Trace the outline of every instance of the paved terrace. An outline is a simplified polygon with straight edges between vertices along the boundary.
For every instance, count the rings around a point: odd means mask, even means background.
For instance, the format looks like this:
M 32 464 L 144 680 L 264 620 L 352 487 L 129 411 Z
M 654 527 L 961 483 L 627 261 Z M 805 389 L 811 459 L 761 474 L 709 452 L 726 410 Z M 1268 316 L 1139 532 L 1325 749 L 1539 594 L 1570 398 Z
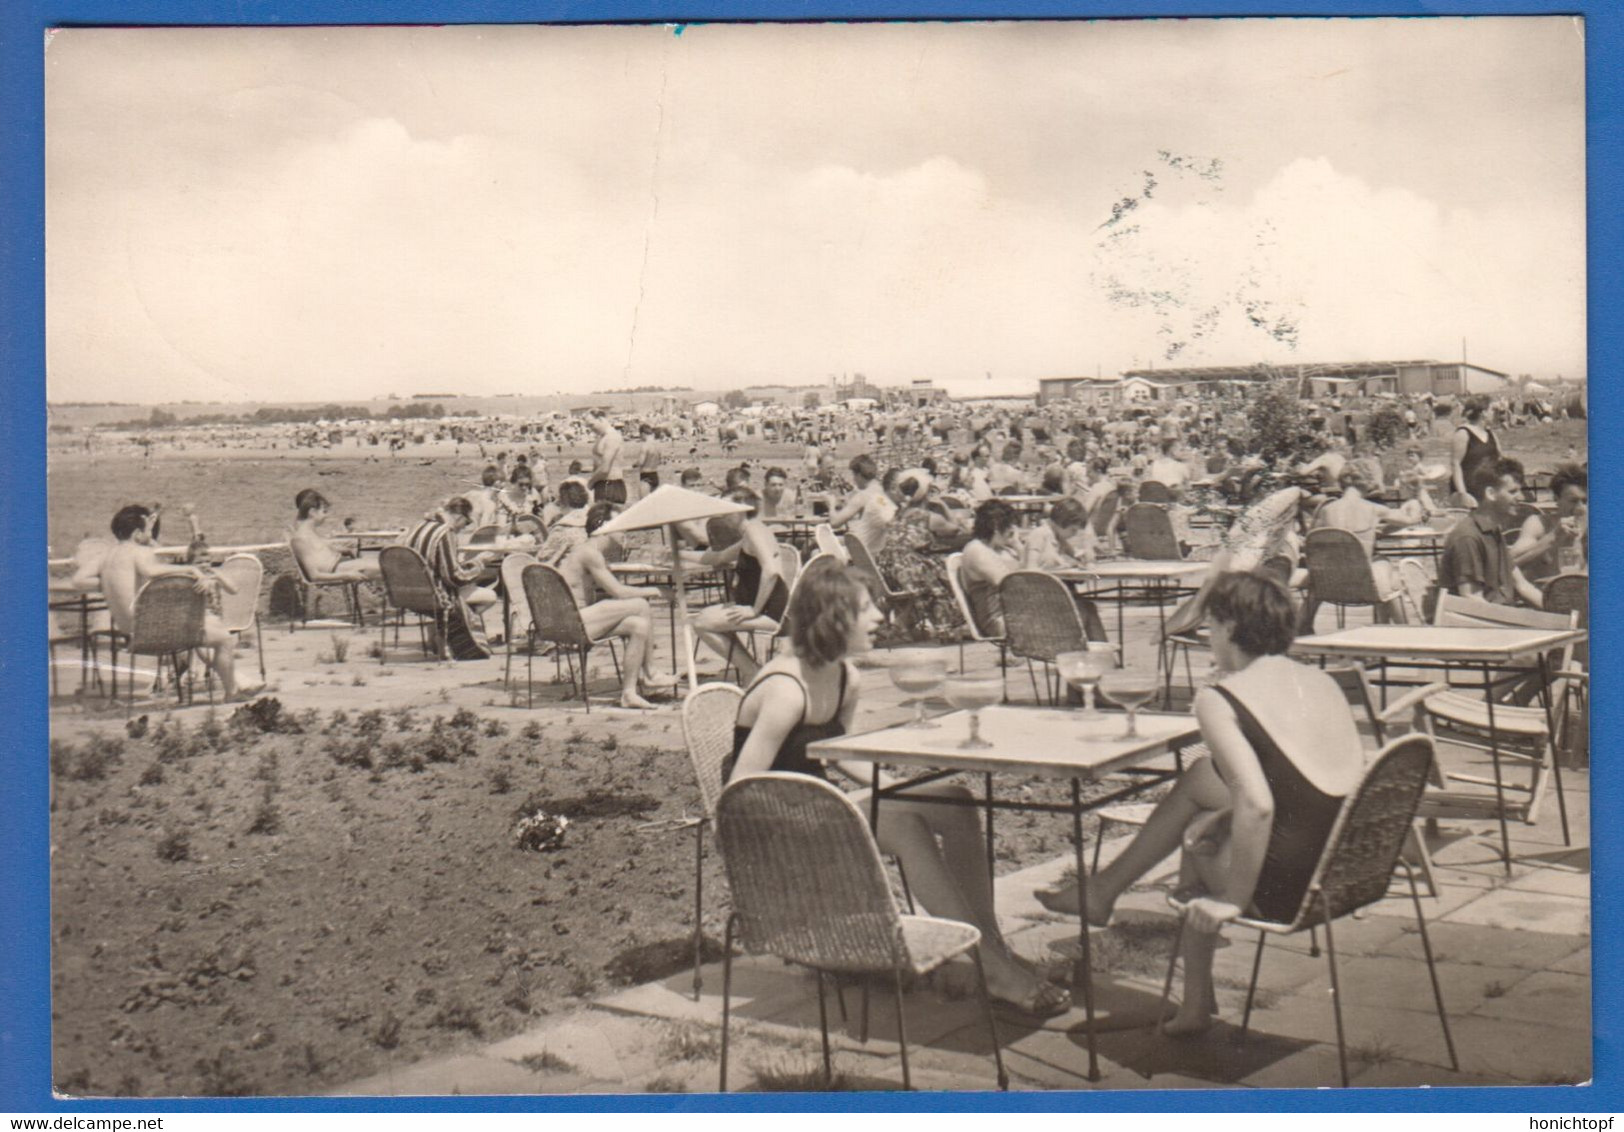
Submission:
M 1563 846 L 1554 798 L 1547 798 L 1540 825 L 1512 827 L 1516 865 L 1508 878 L 1496 854 L 1493 823 L 1448 822 L 1432 845 L 1442 891 L 1423 902 L 1462 1068 L 1449 1067 L 1408 896 L 1395 887 L 1391 898 L 1335 928 L 1354 1085 L 1367 1087 L 1583 1083 L 1591 1075 L 1588 777 L 1572 768 L 1564 774 L 1574 845 Z M 1217 954 L 1221 1022 L 1206 1038 L 1174 1042 L 1143 1027 L 1100 1034 L 1102 1081 L 1087 1082 L 1081 1008 L 1038 1027 L 1000 1021 L 1012 1090 L 1335 1086 L 1337 1056 L 1325 961 L 1311 956 L 1306 938 L 1270 939 L 1249 1039 L 1240 1035 L 1239 1020 L 1253 953 L 1252 940 L 1239 932 Z M 719 1046 L 721 967 L 704 970 L 704 994 L 694 1002 L 689 972 L 609 995 L 496 1044 L 477 1045 L 352 1083 L 341 1094 L 536 1094 L 715 1090 Z M 414 706 L 524 716 L 522 677 L 516 695 L 503 690 L 501 660 L 452 664 L 423 659 L 412 632 L 381 666 L 369 652 L 378 632 L 351 633 L 342 623 L 316 623 L 295 632 L 274 624 L 263 635 L 271 692 L 292 709 Z M 736 961 L 731 1086 L 736 1089 L 817 1089 L 821 1074 L 815 991 L 811 976 L 771 958 Z M 907 994 L 907 1021 L 916 1089 L 986 1090 L 996 1087 L 991 1056 L 966 965 L 958 963 Z M 1120 1009 L 1153 1011 L 1174 929 L 1164 896 L 1173 859 L 1123 900 L 1113 926 L 1095 935 L 1102 999 Z M 1031 893 L 1060 879 L 1070 854 L 998 879 L 997 902 L 1010 940 L 1028 958 L 1063 972 L 1075 945 L 1076 923 L 1045 912 Z M 867 1042 L 858 1041 L 858 994 L 848 988 L 849 1026 L 830 1005 L 838 1088 L 899 1088 L 900 1074 L 889 990 L 874 991 Z M 537 707 L 612 733 L 639 719 L 651 725 L 638 741 L 682 744 L 677 710 L 633 714 L 595 702 L 589 717 L 552 680 L 552 662 L 537 662 Z M 860 727 L 899 721 L 909 713 L 882 671 L 864 673 Z M 53 707 L 53 728 L 65 736 L 124 713 L 85 707 L 70 693 Z M 1128 615 L 1129 659 L 1151 663 L 1155 613 L 1132 608 Z M 608 694 L 613 676 L 601 649 L 594 666 L 594 694 Z M 996 665 L 994 650 L 978 645 L 967 653 L 973 670 Z M 1012 697 L 1031 697 L 1024 671 L 1010 670 Z M 239 653 L 239 672 L 257 680 L 254 650 Z M 672 661 L 661 618 L 657 659 Z M 1466 753 L 1445 748 L 1446 764 L 1462 765 Z M 1120 835 L 1105 844 L 1107 858 L 1127 842 Z M 347 646 L 344 662 L 334 659 L 335 641 Z

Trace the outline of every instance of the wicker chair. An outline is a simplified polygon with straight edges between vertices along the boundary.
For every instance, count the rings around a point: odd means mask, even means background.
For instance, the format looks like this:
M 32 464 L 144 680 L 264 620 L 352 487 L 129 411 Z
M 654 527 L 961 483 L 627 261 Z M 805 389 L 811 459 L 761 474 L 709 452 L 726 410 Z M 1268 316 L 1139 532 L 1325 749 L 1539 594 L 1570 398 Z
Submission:
M 1310 531 L 1304 543 L 1308 572 L 1308 590 L 1303 615 L 1303 632 L 1312 633 L 1312 619 L 1321 603 L 1336 606 L 1338 628 L 1345 626 L 1347 606 L 1372 606 L 1376 623 L 1387 623 L 1393 605 L 1399 597 L 1399 592 L 1383 593 L 1378 590 L 1370 559 L 1358 538 L 1351 532 L 1335 528 L 1322 528 Z
M 533 664 L 537 646 L 552 643 L 568 662 L 571 676 L 572 695 L 578 683 L 580 696 L 586 709 L 590 713 L 590 698 L 588 692 L 588 661 L 591 649 L 600 642 L 608 644 L 618 683 L 621 678 L 620 663 L 612 635 L 595 639 L 587 633 L 575 595 L 560 572 L 552 566 L 538 563 L 526 567 L 522 575 L 522 586 L 531 615 L 531 647 L 527 662 L 527 707 L 533 707 Z
M 532 514 L 521 514 L 514 517 L 512 524 L 513 533 L 517 536 L 529 534 L 534 536 L 539 540 L 545 536 L 546 530 L 545 525 L 539 516 Z
M 745 692 L 734 684 L 710 684 L 689 693 L 682 706 L 682 731 L 701 795 L 703 813 L 689 822 L 695 830 L 695 867 L 693 945 L 693 994 L 697 1002 L 702 990 L 703 930 L 702 926 L 704 841 L 705 827 L 714 820 L 716 805 L 723 788 L 723 765 L 733 751 L 735 721 Z
M 258 608 L 264 573 L 263 564 L 257 556 L 250 554 L 235 554 L 228 557 L 217 569 L 217 573 L 230 582 L 236 592 L 221 594 L 221 618 L 227 630 L 236 636 L 253 629 L 255 636 L 261 681 L 266 679 L 262 637 L 257 624 Z
M 1588 573 L 1565 573 L 1552 577 L 1542 584 L 1543 607 L 1546 612 L 1555 613 L 1575 612 L 1578 617 L 1577 627 L 1588 630 Z M 1581 667 L 1588 668 L 1588 640 L 1575 646 L 1573 659 Z
M 1542 703 L 1525 705 L 1504 699 L 1502 692 L 1494 692 L 1492 705 L 1480 687 L 1438 691 L 1424 701 L 1424 719 L 1430 734 L 1456 745 L 1493 754 L 1493 778 L 1453 773 L 1444 775 L 1448 782 L 1494 788 L 1492 793 L 1449 789 L 1432 792 L 1422 803 L 1425 818 L 1494 819 L 1502 826 L 1502 844 L 1509 869 L 1509 818 L 1535 825 L 1549 778 L 1554 778 L 1565 846 L 1571 843 L 1560 762 L 1555 756 L 1559 736 L 1552 733 L 1550 719 L 1562 720 L 1567 713 L 1568 697 L 1584 678 L 1573 669 L 1571 643 L 1545 662 L 1551 685 L 1536 690 L 1540 699 L 1550 698 L 1550 717 Z M 1564 629 L 1577 627 L 1578 612 L 1556 613 L 1505 606 L 1445 593 L 1440 595 L 1434 623 L 1447 626 L 1510 627 Z M 1503 760 L 1529 767 L 1528 783 L 1506 781 L 1500 770 Z M 1519 796 L 1516 801 L 1507 801 L 1507 791 Z
M 502 527 L 493 524 L 479 527 L 472 531 L 467 541 L 469 545 L 492 544 L 504 533 Z
M 1039 571 L 1016 571 L 1005 576 L 999 587 L 1006 628 L 1006 638 L 1009 654 L 1027 661 L 1035 697 L 1042 700 L 1031 661 L 1042 661 L 1046 669 L 1046 687 L 1050 704 L 1058 700 L 1058 677 L 1050 675 L 1059 653 L 1086 649 L 1088 641 L 1082 618 L 1067 586 L 1053 575 Z
M 1247 1033 L 1265 943 L 1269 934 L 1288 935 L 1324 926 L 1342 1086 L 1349 1084 L 1339 976 L 1332 922 L 1386 898 L 1395 868 L 1402 868 L 1407 877 L 1434 998 L 1452 1068 L 1459 1070 L 1414 874 L 1401 855 L 1430 773 L 1433 751 L 1430 737 L 1410 734 L 1391 742 L 1379 753 L 1341 809 L 1298 910 L 1289 924 L 1243 916 L 1233 923 L 1259 933 L 1241 1031 Z M 1187 905 L 1171 896 L 1168 901 L 1180 912 L 1179 928 L 1164 984 L 1162 1013 L 1164 1017 L 1187 917 Z
M 136 596 L 133 623 L 128 634 L 116 629 L 100 631 L 110 640 L 111 694 L 117 699 L 118 655 L 120 644 L 124 644 L 132 658 L 139 655 L 154 656 L 157 662 L 158 686 L 162 684 L 165 658 L 169 660 L 179 704 L 190 703 L 192 698 L 189 682 L 183 682 L 180 657 L 203 645 L 206 598 L 195 587 L 195 579 L 187 576 L 157 576 L 145 584 Z M 135 692 L 135 671 L 132 663 L 129 679 L 132 704 Z M 212 704 L 212 681 L 205 682 Z
M 1095 506 L 1090 516 L 1090 523 L 1097 539 L 1102 547 L 1108 548 L 1113 545 L 1113 539 L 1118 527 L 1120 500 L 1119 492 L 1111 491 L 1101 498 Z
M 316 591 L 326 588 L 343 588 L 350 618 L 355 626 L 361 627 L 363 622 L 359 592 L 362 580 L 358 578 L 316 581 L 311 578 L 299 556 L 290 543 L 289 550 L 300 585 L 298 609 L 298 616 L 289 615 L 288 632 L 292 633 L 296 621 L 302 626 L 307 625 L 310 619 L 308 614 L 313 602 Z
M 1007 667 L 1007 638 L 1003 636 L 992 636 L 984 634 L 977 625 L 975 617 L 962 586 L 962 552 L 954 552 L 945 559 L 945 572 L 949 586 L 972 641 L 997 644 L 999 649 L 999 663 L 1001 672 Z M 964 638 L 962 633 L 959 638 L 959 654 L 960 670 L 964 671 Z
M 1170 561 L 1182 560 L 1184 556 L 1172 526 L 1171 518 L 1167 509 L 1154 503 L 1140 502 L 1129 507 L 1121 519 L 1123 550 L 1127 557 L 1144 560 Z
M 395 611 L 395 644 L 399 643 L 400 630 L 407 612 L 415 614 L 425 653 L 448 659 L 446 614 L 440 603 L 440 596 L 426 563 L 416 550 L 403 546 L 389 546 L 380 551 L 379 566 L 386 596 L 384 609 L 380 615 L 379 664 L 384 665 L 390 609 Z M 436 638 L 431 643 L 426 634 L 427 627 L 432 622 Z
M 851 565 L 869 581 L 869 588 L 877 606 L 889 621 L 898 609 L 912 603 L 919 595 L 914 591 L 892 589 L 867 546 L 856 533 L 847 531 L 843 539 Z
M 1168 504 L 1174 502 L 1173 494 L 1171 488 L 1166 484 L 1156 480 L 1145 480 L 1139 485 L 1138 492 L 1139 503 L 1152 504 Z
M 523 584 L 523 572 L 526 567 L 538 563 L 536 557 L 526 553 L 513 553 L 504 557 L 499 570 L 500 581 L 506 596 L 508 613 L 504 633 L 506 644 L 503 685 L 505 692 L 510 686 L 512 661 L 515 641 L 522 631 L 528 641 L 531 619 L 530 611 Z
M 723 1024 L 719 1091 L 727 1091 L 733 943 L 736 936 L 746 952 L 771 954 L 813 970 L 817 983 L 825 1078 L 833 1078 L 824 989 L 824 974 L 891 974 L 893 981 L 903 1089 L 911 1089 L 903 998 L 903 975 L 923 975 L 958 955 L 969 954 L 976 969 L 983 1016 L 991 1036 L 999 1089 L 1007 1089 L 1008 1080 L 978 952 L 980 933 L 974 926 L 953 921 L 903 914 L 897 908 L 872 833 L 859 809 L 831 784 L 806 775 L 773 773 L 747 777 L 724 788 L 714 816 L 733 903 L 724 941 Z
M 838 537 L 828 523 L 817 524 L 814 530 L 814 538 L 819 553 L 833 555 L 842 560 L 849 562 L 849 555 L 839 536 Z

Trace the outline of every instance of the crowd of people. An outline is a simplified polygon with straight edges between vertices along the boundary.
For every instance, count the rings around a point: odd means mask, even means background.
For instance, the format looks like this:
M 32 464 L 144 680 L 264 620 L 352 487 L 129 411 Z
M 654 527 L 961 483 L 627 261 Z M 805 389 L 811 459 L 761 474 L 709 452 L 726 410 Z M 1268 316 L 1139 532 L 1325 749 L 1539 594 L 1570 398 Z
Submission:
M 1380 555 L 1381 533 L 1428 522 L 1446 532 L 1434 575 L 1437 589 L 1493 603 L 1542 605 L 1541 582 L 1587 565 L 1587 475 L 1576 451 L 1550 474 L 1551 507 L 1530 507 L 1524 466 L 1503 447 L 1501 431 L 1515 419 L 1486 398 L 1462 398 L 1445 460 L 1426 460 L 1442 401 L 1401 402 L 1401 435 L 1374 436 L 1365 408 L 1319 407 L 1308 417 L 1313 439 L 1288 467 L 1249 450 L 1245 400 L 1233 396 L 1153 408 L 977 410 L 960 405 L 848 422 L 842 438 L 814 419 L 780 426 L 777 440 L 800 451 L 764 467 L 733 464 L 716 485 L 684 466 L 677 483 L 739 504 L 736 514 L 680 526 L 686 560 L 729 579 L 723 597 L 693 614 L 695 634 L 745 686 L 727 772 L 732 779 L 769 770 L 850 778 L 864 791 L 876 785 L 865 765 L 827 767 L 807 757 L 807 744 L 851 727 L 861 683 L 851 661 L 877 641 L 937 642 L 1004 635 L 1001 583 L 1015 571 L 1087 570 L 1122 547 L 1122 516 L 1138 501 L 1165 508 L 1180 548 L 1212 559 L 1206 583 L 1167 623 L 1168 633 L 1206 625 L 1220 678 L 1193 696 L 1193 711 L 1210 754 L 1189 766 L 1127 849 L 1102 870 L 1082 900 L 1074 884 L 1042 895 L 1051 909 L 1106 924 L 1119 894 L 1182 844 L 1190 931 L 1184 934 L 1186 993 L 1169 1033 L 1198 1034 L 1213 1023 L 1212 955 L 1217 928 L 1244 914 L 1290 919 L 1341 805 L 1366 765 L 1361 740 L 1341 691 L 1326 675 L 1286 657 L 1294 635 L 1313 629 L 1318 603 L 1302 557 L 1306 535 L 1322 527 L 1349 532 L 1369 561 L 1378 592 L 1398 594 L 1397 566 Z M 594 412 L 580 426 L 591 434 L 590 462 L 577 460 L 555 481 L 540 447 L 497 451 L 468 490 L 443 501 L 399 539 L 428 565 L 456 657 L 485 657 L 500 637 L 525 633 L 523 601 L 508 603 L 519 615 L 492 632 L 484 622 L 499 600 L 498 557 L 476 550 L 496 538 L 528 540 L 536 560 L 560 572 L 590 636 L 624 642 L 620 705 L 645 710 L 674 683 L 651 665 L 655 589 L 625 584 L 611 568 L 627 549 L 608 524 L 626 505 L 659 488 L 673 447 L 663 426 Z M 930 912 L 976 924 L 990 992 L 1012 1009 L 1041 1018 L 1071 1009 L 1070 996 L 1013 953 L 999 932 L 978 820 L 967 807 L 899 802 L 888 807 L 879 842 L 902 861 L 917 900 Z M 165 566 L 152 552 L 158 516 L 135 505 L 113 517 L 114 546 L 96 565 L 115 627 L 128 632 L 137 589 L 152 577 L 183 573 L 205 589 L 217 583 L 195 566 Z M 326 528 L 332 507 L 320 491 L 296 495 L 289 546 L 309 582 L 370 582 L 380 577 L 377 555 L 357 553 Z M 860 542 L 863 555 L 825 554 L 797 574 L 783 541 L 813 520 Z M 228 633 L 211 613 L 204 640 L 228 696 L 236 694 Z M 791 647 L 768 659 L 751 649 L 751 636 L 786 629 Z M 1077 612 L 1089 640 L 1107 639 L 1095 605 L 1079 597 Z M 834 449 L 854 436 L 866 449 L 842 461 Z M 1395 598 L 1380 615 L 1403 621 L 1411 612 Z

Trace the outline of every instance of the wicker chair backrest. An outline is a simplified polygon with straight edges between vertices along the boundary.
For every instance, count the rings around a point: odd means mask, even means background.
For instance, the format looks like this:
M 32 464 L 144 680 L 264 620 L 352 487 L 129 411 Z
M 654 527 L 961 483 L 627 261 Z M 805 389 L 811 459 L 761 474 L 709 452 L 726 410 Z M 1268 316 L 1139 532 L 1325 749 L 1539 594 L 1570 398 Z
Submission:
M 1059 653 L 1085 649 L 1087 645 L 1086 633 L 1076 605 L 1066 585 L 1052 575 L 1038 571 L 1017 571 L 1005 576 L 999 588 L 1009 652 L 1018 657 L 1053 662 Z
M 584 647 L 592 643 L 582 620 L 575 595 L 560 572 L 551 566 L 537 562 L 526 567 L 522 575 L 522 581 L 537 641 L 551 642 L 570 647 Z
M 1294 923 L 1299 929 L 1323 922 L 1325 917 L 1317 895 L 1322 890 L 1330 904 L 1330 918 L 1335 919 L 1384 899 L 1428 779 L 1433 757 L 1433 739 L 1425 734 L 1412 734 L 1393 740 L 1377 755 L 1338 816 Z
M 846 553 L 844 546 L 829 524 L 824 523 L 816 526 L 814 532 L 815 540 L 820 553 L 831 554 L 845 559 Z
M 1168 510 L 1154 503 L 1141 502 L 1130 506 L 1124 514 L 1121 525 L 1124 553 L 1133 558 L 1148 560 L 1179 560 L 1182 556 Z
M 233 585 L 235 592 L 229 593 L 221 590 L 221 618 L 228 631 L 242 632 L 255 624 L 264 572 L 263 563 L 253 554 L 237 554 L 228 557 L 215 571 Z
M 499 569 L 500 580 L 508 598 L 510 617 L 510 633 L 517 634 L 528 632 L 531 621 L 530 608 L 524 587 L 523 574 L 526 568 L 537 563 L 535 556 L 525 553 L 512 553 L 504 558 Z
M 1108 537 L 1120 503 L 1119 493 L 1112 491 L 1099 500 L 1094 509 L 1090 519 L 1095 536 L 1102 539 Z
M 1377 592 L 1371 562 L 1358 538 L 1351 532 L 1335 528 L 1322 528 L 1310 531 L 1305 541 L 1305 550 L 1311 593 L 1322 602 L 1340 605 L 1374 605 L 1382 601 Z
M 792 591 L 802 565 L 800 555 L 795 547 L 787 544 L 781 544 L 779 548 L 781 569 L 786 584 Z
M 154 577 L 137 594 L 129 651 L 136 654 L 160 655 L 188 650 L 203 644 L 204 620 L 206 604 L 204 595 L 195 589 L 195 579 L 183 576 Z
M 1173 501 L 1172 490 L 1165 484 L 1156 480 L 1145 480 L 1139 485 L 1138 498 L 1140 502 L 1154 504 L 1167 504 Z
M 503 533 L 501 527 L 494 525 L 486 525 L 476 528 L 471 534 L 468 540 L 469 544 L 488 544 L 493 542 Z
M 389 604 L 394 607 L 415 613 L 433 616 L 440 612 L 439 596 L 426 563 L 418 552 L 410 547 L 390 546 L 382 549 L 378 561 Z
M 1550 613 L 1577 612 L 1579 628 L 1588 628 L 1588 574 L 1567 573 L 1558 575 L 1546 581 L 1543 588 L 1544 610 Z
M 734 684 L 708 684 L 689 693 L 684 702 L 682 712 L 683 734 L 699 787 L 706 814 L 713 816 L 724 785 L 722 776 L 724 763 L 733 751 L 735 723 L 744 692 Z
M 771 953 L 794 962 L 830 972 L 884 970 L 904 962 L 901 923 L 872 834 L 859 809 L 831 784 L 807 775 L 772 773 L 740 779 L 724 788 L 716 808 L 716 827 L 742 943 L 749 951 Z
M 531 514 L 522 514 L 514 517 L 512 525 L 515 535 L 534 534 L 538 539 L 544 536 L 546 531 L 545 525 L 539 516 Z

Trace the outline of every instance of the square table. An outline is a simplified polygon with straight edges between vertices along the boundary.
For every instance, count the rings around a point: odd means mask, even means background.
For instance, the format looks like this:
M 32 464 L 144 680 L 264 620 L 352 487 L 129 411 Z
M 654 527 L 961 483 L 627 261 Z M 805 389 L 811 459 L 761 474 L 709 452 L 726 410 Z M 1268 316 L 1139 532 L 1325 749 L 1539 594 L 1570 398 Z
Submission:
M 1506 673 L 1538 672 L 1541 680 L 1541 697 L 1553 746 L 1556 729 L 1550 689 L 1549 652 L 1586 638 L 1586 631 L 1578 629 L 1375 624 L 1297 638 L 1290 648 L 1291 655 L 1381 662 L 1384 700 L 1386 667 L 1391 661 L 1420 666 L 1474 668 L 1481 672 L 1496 790 L 1496 809 L 1500 828 L 1502 856 L 1508 875 L 1512 865 L 1500 763 L 1499 738 L 1495 723 L 1495 685 L 1504 682 Z M 1561 761 L 1553 751 L 1552 764 L 1565 843 L 1569 840 L 1569 827 L 1561 781 Z
M 1441 557 L 1443 545 L 1448 533 L 1426 525 L 1417 525 L 1378 532 L 1375 541 L 1375 550 L 1380 555 L 1403 556 L 1424 556 L 1429 558 L 1435 566 Z
M 871 828 L 879 826 L 881 797 L 910 797 L 909 790 L 961 772 L 984 776 L 985 799 L 961 802 L 986 809 L 988 875 L 993 875 L 993 810 L 1071 813 L 1080 901 L 1086 901 L 1087 883 L 1082 814 L 1132 796 L 1172 778 L 1182 771 L 1182 750 L 1200 741 L 1200 731 L 1193 715 L 1138 712 L 1138 738 L 1123 738 L 1126 716 L 1107 713 L 1092 719 L 1073 711 L 1024 705 L 995 705 L 980 709 L 982 737 L 992 746 L 968 751 L 960 746 L 968 733 L 970 711 L 957 710 L 935 718 L 935 728 L 923 729 L 907 724 L 832 738 L 807 745 L 808 756 L 826 762 L 849 761 L 922 770 L 918 776 L 870 791 Z M 1070 781 L 1070 805 L 995 800 L 992 789 L 992 775 L 1001 773 Z M 1098 1078 L 1090 941 L 1086 915 L 1079 915 L 1080 959 L 1073 979 L 1083 990 L 1091 1081 Z M 1084 804 L 1081 785 L 1112 773 L 1132 773 L 1138 781 Z M 1173 769 L 1142 768 L 1135 763 L 1170 752 L 1177 762 Z M 954 799 L 914 797 L 938 804 L 955 804 Z

